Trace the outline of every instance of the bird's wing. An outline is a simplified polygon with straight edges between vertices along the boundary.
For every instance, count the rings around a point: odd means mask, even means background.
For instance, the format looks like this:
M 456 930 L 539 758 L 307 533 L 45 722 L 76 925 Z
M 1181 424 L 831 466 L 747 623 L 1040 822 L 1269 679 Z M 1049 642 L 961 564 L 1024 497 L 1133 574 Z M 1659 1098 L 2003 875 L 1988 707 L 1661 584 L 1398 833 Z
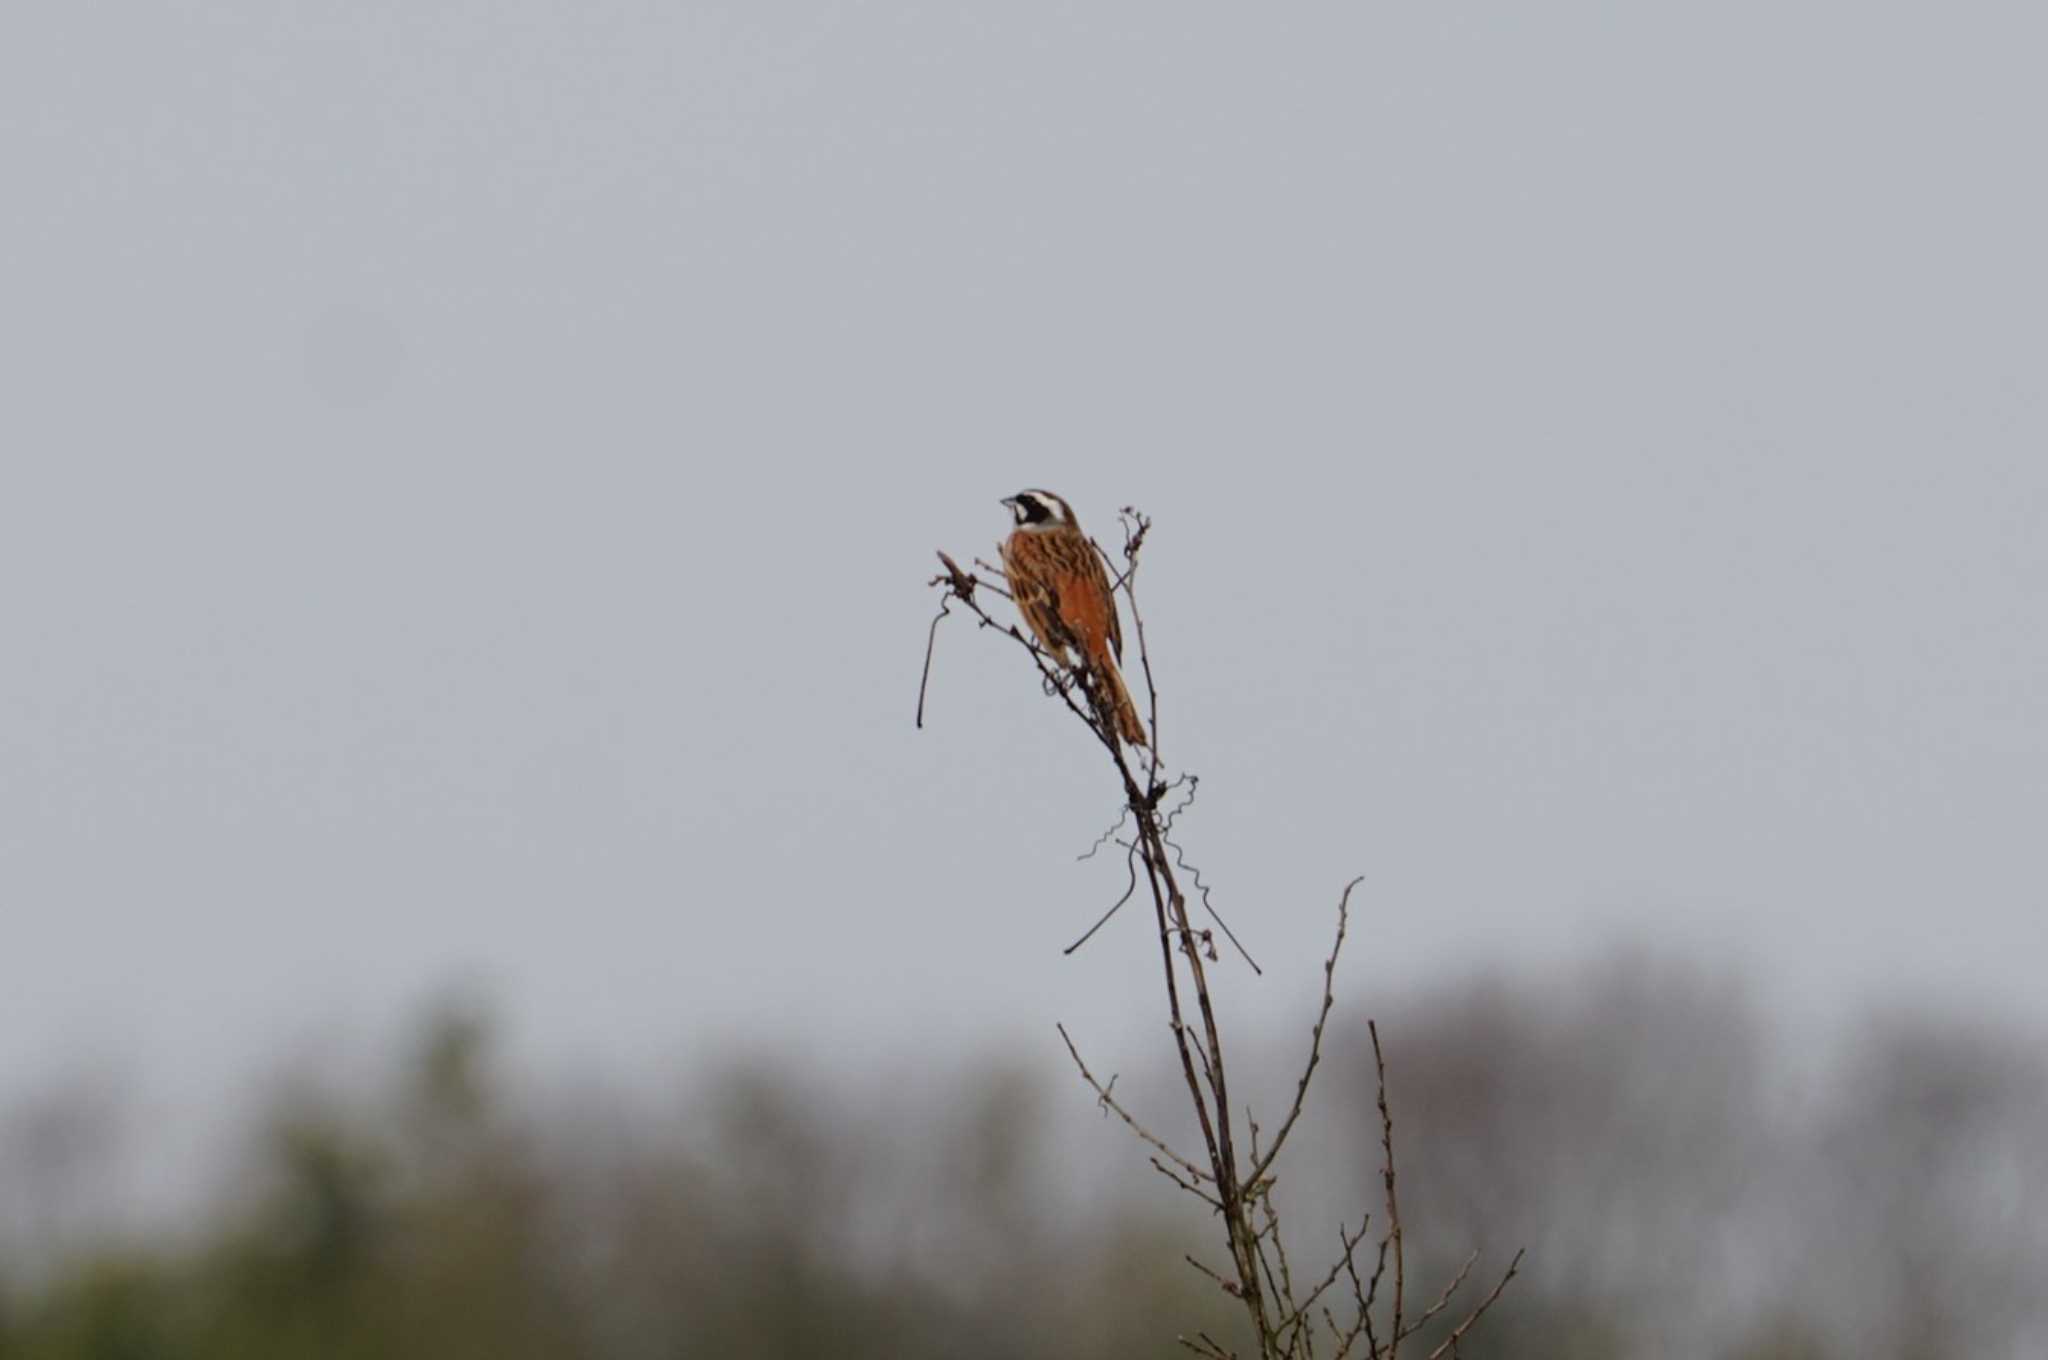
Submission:
M 1053 555 L 1051 584 L 1062 623 L 1092 653 L 1106 645 L 1121 659 L 1120 625 L 1104 568 L 1091 543 L 1077 533 L 1069 540 L 1061 542 Z
M 1064 630 L 1056 588 L 1039 545 L 1026 540 L 1020 544 L 1014 537 L 1001 545 L 1001 554 L 1009 587 L 1017 609 L 1043 649 L 1064 663 L 1066 656 L 1066 644 L 1061 635 Z

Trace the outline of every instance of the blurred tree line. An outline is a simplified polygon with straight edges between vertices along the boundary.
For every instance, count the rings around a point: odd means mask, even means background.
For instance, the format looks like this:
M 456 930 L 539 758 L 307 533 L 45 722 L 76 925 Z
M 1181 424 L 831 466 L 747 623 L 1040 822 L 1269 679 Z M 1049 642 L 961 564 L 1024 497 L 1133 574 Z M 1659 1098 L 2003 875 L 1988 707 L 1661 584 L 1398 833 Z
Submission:
M 1180 1260 L 1208 1230 L 1111 1130 L 1061 1118 L 1093 1106 L 1071 1075 L 987 1066 L 960 1071 L 935 1091 L 850 1105 L 842 1090 L 757 1062 L 703 1081 L 679 1111 L 660 1116 L 583 1091 L 556 1101 L 514 1094 L 476 1012 L 454 1006 L 422 1022 L 407 1057 L 371 1088 L 347 1093 L 306 1083 L 254 1118 L 228 1187 L 190 1224 L 52 1250 L 58 1185 L 89 1182 L 111 1113 L 87 1100 L 26 1113 L 1 1126 L 0 1360 L 270 1360 L 434 1357 L 1175 1356 L 1178 1330 L 1234 1336 L 1235 1309 Z M 1832 1055 L 1788 1055 L 1741 993 L 1636 960 L 1542 987 L 1480 980 L 1383 1012 L 1408 1234 L 1428 1279 L 1448 1275 L 1463 1244 L 1531 1248 L 1523 1275 L 1464 1352 L 1505 1357 L 1699 1356 L 1719 1360 L 2048 1355 L 2048 1063 L 2027 1036 L 1922 1017 L 1874 1019 Z M 1361 1012 L 1335 1022 L 1312 1146 L 1283 1187 L 1314 1234 L 1375 1201 L 1377 1116 Z M 1300 1036 L 1250 1043 L 1284 1074 Z

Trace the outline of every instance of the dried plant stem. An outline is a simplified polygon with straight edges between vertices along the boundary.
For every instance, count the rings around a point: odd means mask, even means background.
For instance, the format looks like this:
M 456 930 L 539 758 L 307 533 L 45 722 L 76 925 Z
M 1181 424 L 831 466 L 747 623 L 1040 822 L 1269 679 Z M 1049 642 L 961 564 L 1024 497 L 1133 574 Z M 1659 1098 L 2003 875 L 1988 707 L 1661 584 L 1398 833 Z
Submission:
M 1186 864 L 1167 831 L 1187 800 L 1162 816 L 1161 805 L 1172 788 L 1193 784 L 1192 774 L 1166 783 L 1161 776 L 1158 687 L 1135 587 L 1140 552 L 1151 526 L 1146 516 L 1126 507 L 1122 567 L 1102 552 L 1129 612 L 1149 701 L 1149 747 L 1144 768 L 1135 768 L 1089 670 L 1063 668 L 1016 625 L 989 615 L 979 592 L 1009 593 L 940 552 L 945 571 L 931 583 L 944 591 L 929 637 L 918 711 L 920 726 L 938 626 L 957 602 L 983 627 L 1010 637 L 1030 655 L 1046 692 L 1083 723 L 1109 756 L 1121 785 L 1124 804 L 1117 822 L 1082 859 L 1113 841 L 1126 848 L 1130 882 L 1116 904 L 1067 953 L 1086 942 L 1144 882 L 1151 898 L 1160 946 L 1168 1025 L 1202 1141 L 1202 1160 L 1183 1156 L 1143 1124 L 1090 1070 L 1063 1025 L 1057 1029 L 1082 1077 L 1107 1112 L 1114 1113 L 1152 1151 L 1151 1164 L 1166 1178 L 1213 1210 L 1223 1225 L 1231 1267 L 1215 1271 L 1189 1254 L 1187 1262 L 1240 1304 L 1261 1360 L 1316 1360 L 1315 1317 L 1322 1317 L 1337 1360 L 1350 1356 L 1362 1340 L 1366 1360 L 1397 1360 L 1400 1344 L 1436 1320 L 1468 1277 L 1476 1252 L 1426 1310 L 1411 1322 L 1405 1318 L 1405 1244 L 1398 1200 L 1385 1060 L 1376 1024 L 1368 1022 L 1377 1082 L 1385 1224 L 1371 1275 L 1362 1279 L 1356 1255 L 1368 1225 L 1353 1234 L 1340 1228 L 1338 1258 L 1306 1293 L 1298 1296 L 1274 1196 L 1278 1158 L 1304 1112 L 1334 1002 L 1336 965 L 1347 937 L 1355 879 L 1344 887 L 1308 1054 L 1286 1113 L 1262 1150 L 1258 1123 L 1246 1109 L 1248 1169 L 1243 1166 L 1229 1091 L 1225 1048 L 1207 964 L 1218 960 L 1209 930 L 1194 928 L 1175 866 Z M 1520 1266 L 1519 1251 L 1492 1292 L 1444 1336 L 1428 1360 L 1456 1353 L 1458 1343 L 1501 1294 Z M 1210 1360 L 1236 1360 L 1236 1354 L 1204 1331 L 1176 1338 L 1183 1347 Z M 1341 1324 L 1329 1300 L 1339 1279 L 1348 1281 L 1352 1297 L 1349 1325 Z M 1384 1347 L 1374 1320 L 1391 1256 L 1392 1276 Z M 1194 878 L 1209 914 L 1208 885 Z
M 1373 1050 L 1377 1077 L 1378 1105 L 1382 1126 L 1383 1165 L 1382 1174 L 1395 1273 L 1391 1333 L 1387 1352 L 1388 1360 L 1397 1360 L 1399 1346 L 1403 1336 L 1402 1311 L 1405 1288 L 1405 1259 L 1402 1227 L 1396 1191 L 1396 1173 L 1392 1142 L 1392 1122 L 1386 1094 L 1384 1058 L 1375 1021 L 1368 1020 L 1368 1028 Z

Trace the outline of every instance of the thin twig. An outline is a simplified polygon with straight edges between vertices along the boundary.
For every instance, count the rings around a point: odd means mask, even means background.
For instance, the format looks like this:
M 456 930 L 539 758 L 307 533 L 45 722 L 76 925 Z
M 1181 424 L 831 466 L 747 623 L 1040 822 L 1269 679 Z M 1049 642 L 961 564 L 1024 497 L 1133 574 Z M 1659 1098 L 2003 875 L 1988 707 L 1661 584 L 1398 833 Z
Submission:
M 1256 1174 L 1251 1177 L 1246 1193 L 1259 1197 L 1267 1219 L 1264 1232 L 1273 1242 L 1281 1276 L 1279 1298 L 1284 1302 L 1291 1302 L 1294 1296 L 1291 1267 L 1280 1228 L 1280 1221 L 1271 1181 L 1262 1181 Z M 1256 1164 L 1261 1161 L 1259 1143 L 1260 1127 L 1248 1105 L 1246 1112 L 1252 1158 Z
M 1007 574 L 1004 568 L 999 565 L 990 563 L 977 556 L 973 561 L 976 568 L 980 571 L 988 573 L 991 579 L 983 580 L 982 585 L 1007 599 L 1015 599 L 1005 585 L 997 584 L 998 581 L 1007 581 Z
M 1254 1256 L 1266 1289 L 1275 1300 L 1284 1300 L 1286 1295 L 1274 1268 L 1267 1247 L 1269 1240 L 1263 1232 L 1254 1235 L 1251 1244 Z M 1280 1335 L 1284 1335 L 1287 1329 L 1284 1323 L 1280 1329 Z M 1279 1340 L 1277 1335 L 1273 1340 Z
M 1506 1286 L 1515 1276 L 1525 1253 L 1525 1249 L 1517 1251 L 1506 1272 L 1491 1292 L 1455 1330 L 1428 1355 L 1427 1360 L 1438 1360 L 1447 1353 L 1455 1355 L 1458 1342 L 1500 1296 Z
M 1263 971 L 1210 901 L 1210 887 L 1202 881 L 1199 869 L 1185 860 L 1180 847 L 1176 842 L 1165 838 L 1162 831 L 1162 842 L 1173 851 L 1177 865 L 1188 872 L 1201 897 L 1205 912 L 1215 921 L 1255 974 L 1263 976 Z
M 1297 1087 L 1293 1102 L 1264 1157 L 1255 1163 L 1250 1180 L 1255 1184 L 1265 1176 L 1301 1115 L 1312 1078 L 1319 1063 L 1321 1042 L 1334 999 L 1334 971 L 1348 932 L 1348 905 L 1351 894 L 1362 880 L 1362 876 L 1347 884 L 1340 898 L 1338 924 L 1332 950 L 1324 962 L 1325 979 L 1320 1009 L 1312 1030 L 1311 1051 Z
M 1089 1070 L 1062 1024 L 1056 1024 L 1056 1028 L 1066 1045 L 1084 1080 L 1097 1092 L 1100 1104 L 1107 1110 L 1116 1113 L 1138 1137 L 1174 1163 L 1195 1180 L 1214 1180 L 1212 1176 L 1181 1155 L 1137 1121 L 1114 1097 L 1109 1088 L 1101 1084 Z
M 947 574 L 934 578 L 931 585 L 946 585 L 951 599 L 959 599 L 975 617 L 979 628 L 991 629 L 1013 639 L 1029 653 L 1048 693 L 1056 695 L 1098 740 L 1114 753 L 1118 752 L 1118 741 L 1114 733 L 1095 714 L 1074 702 L 1072 691 L 1077 684 L 1094 709 L 1099 712 L 1085 672 L 1078 673 L 1072 683 L 1062 674 L 1054 660 L 1014 623 L 1004 623 L 991 616 L 976 597 L 977 588 L 986 588 L 1008 596 L 993 585 L 961 570 L 946 553 L 940 551 L 939 556 L 948 569 Z
M 1089 850 L 1076 857 L 1076 862 L 1085 862 L 1093 858 L 1108 844 L 1115 843 L 1135 850 L 1135 844 L 1117 839 L 1117 834 L 1128 820 L 1130 815 L 1130 809 L 1126 806 L 1121 809 L 1119 818 L 1094 841 Z
M 1222 1204 L 1218 1199 L 1187 1180 L 1155 1155 L 1150 1160 L 1151 1165 L 1179 1188 L 1199 1199 L 1211 1208 L 1220 1212 Z
M 1172 951 L 1165 928 L 1167 910 L 1165 890 L 1161 887 L 1159 862 L 1149 852 L 1144 855 L 1146 876 L 1162 931 L 1161 939 L 1170 1021 L 1182 1063 L 1184 1080 L 1190 1092 L 1211 1164 L 1213 1180 L 1227 1192 L 1230 1183 L 1207 1102 L 1203 1096 L 1185 1026 L 1181 1019 L 1178 982 L 1172 959 Z
M 1213 1089 L 1215 1068 L 1210 1059 L 1208 1052 L 1203 1046 L 1200 1037 L 1188 1031 L 1185 1036 L 1200 1060 L 1204 1073 L 1210 1080 Z
M 1111 588 L 1112 593 L 1123 590 L 1129 575 L 1129 568 L 1119 567 L 1099 541 L 1091 537 L 1090 544 L 1112 577 Z
M 1163 834 L 1171 832 L 1177 819 L 1194 804 L 1200 783 L 1200 776 L 1188 771 L 1167 784 L 1154 787 L 1153 800 L 1155 805 L 1169 793 L 1185 785 L 1186 795 L 1163 815 L 1160 825 Z
M 1127 505 L 1119 516 L 1125 532 L 1124 556 L 1128 565 L 1118 583 L 1130 606 L 1149 698 L 1150 753 L 1154 768 L 1159 768 L 1162 759 L 1160 738 L 1159 695 L 1150 659 L 1145 627 L 1135 594 L 1135 582 L 1139 553 L 1151 526 L 1151 520 Z
M 1187 773 L 1164 785 L 1155 784 L 1149 797 L 1155 808 L 1165 795 L 1185 785 L 1186 795 L 1158 820 L 1163 844 L 1173 851 L 1176 865 L 1187 872 L 1200 895 L 1205 912 L 1216 922 L 1255 974 L 1263 975 L 1263 971 L 1212 903 L 1210 886 L 1203 881 L 1199 868 L 1186 859 L 1184 849 L 1169 835 L 1175 823 L 1195 802 L 1199 786 L 1199 775 Z
M 1082 946 L 1109 921 L 1136 892 L 1137 884 L 1136 858 L 1137 847 L 1135 842 L 1130 842 L 1127 857 L 1128 883 L 1124 892 L 1083 935 L 1061 952 L 1066 955 L 1071 955 Z
M 1399 1346 L 1402 1339 L 1402 1314 L 1405 1290 L 1405 1269 L 1402 1226 L 1396 1195 L 1396 1174 L 1392 1140 L 1392 1122 L 1386 1095 L 1385 1063 L 1375 1021 L 1368 1020 L 1368 1028 L 1375 1059 L 1379 1112 L 1381 1117 L 1384 1160 L 1383 1171 L 1387 1209 L 1395 1272 L 1388 1360 L 1397 1360 Z
M 947 583 L 951 593 L 941 597 L 940 607 L 929 628 L 927 648 L 922 671 L 915 723 L 916 729 L 922 729 L 929 678 L 935 647 L 937 627 L 948 614 L 951 600 L 956 597 L 971 600 L 976 584 L 975 577 L 962 571 L 954 560 L 941 550 L 938 555 L 947 572 L 946 576 L 934 578 L 932 584 Z
M 1368 1354 L 1376 1360 L 1381 1353 L 1372 1322 L 1372 1312 L 1386 1267 L 1389 1237 L 1382 1237 L 1378 1249 L 1374 1271 L 1368 1284 L 1361 1290 L 1355 1268 L 1347 1266 L 1358 1311 L 1358 1320 L 1353 1331 L 1354 1338 L 1361 1327 L 1367 1343 Z
M 1456 1291 L 1468 1277 L 1471 1269 L 1481 1253 L 1475 1248 L 1467 1257 L 1456 1275 L 1445 1288 L 1437 1300 L 1432 1304 L 1412 1323 L 1405 1328 L 1404 1335 L 1411 1335 L 1422 1330 L 1445 1308 Z
M 1294 1309 L 1292 1315 L 1283 1322 L 1283 1327 L 1289 1326 L 1304 1316 L 1336 1281 L 1340 1275 L 1351 1269 L 1356 1247 L 1366 1235 L 1367 1223 L 1362 1223 L 1357 1234 L 1347 1234 L 1340 1223 L 1339 1232 L 1341 1250 L 1338 1258 L 1326 1275 Z
M 1265 1225 L 1254 1230 L 1251 1239 L 1252 1251 L 1267 1287 L 1278 1304 L 1285 1306 L 1292 1297 L 1291 1269 L 1288 1264 L 1277 1211 L 1272 1200 L 1270 1183 L 1263 1190 L 1253 1189 L 1244 1195 L 1245 1203 L 1262 1206 L 1266 1217 Z M 1246 1118 L 1251 1155 L 1257 1159 L 1260 1129 L 1254 1114 L 1247 1105 Z M 1285 1349 L 1291 1354 L 1297 1348 L 1290 1342 Z M 1279 1264 L 1277 1271 L 1273 1261 L 1277 1257 Z
M 1200 1345 L 1185 1336 L 1176 1336 L 1177 1342 L 1196 1354 L 1206 1357 L 1210 1360 L 1237 1360 L 1235 1353 L 1225 1349 L 1205 1332 L 1197 1332 Z

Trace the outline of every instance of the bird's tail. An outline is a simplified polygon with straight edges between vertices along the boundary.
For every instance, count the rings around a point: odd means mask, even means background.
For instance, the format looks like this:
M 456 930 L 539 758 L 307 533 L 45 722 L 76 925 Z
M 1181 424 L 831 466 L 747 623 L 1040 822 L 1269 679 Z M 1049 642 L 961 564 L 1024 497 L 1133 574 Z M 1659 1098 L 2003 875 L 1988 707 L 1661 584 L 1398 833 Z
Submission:
M 1149 745 L 1144 727 L 1136 707 L 1114 662 L 1105 656 L 1094 668 L 1103 700 L 1110 710 L 1104 717 L 1109 720 L 1123 741 L 1134 746 L 1145 747 Z

